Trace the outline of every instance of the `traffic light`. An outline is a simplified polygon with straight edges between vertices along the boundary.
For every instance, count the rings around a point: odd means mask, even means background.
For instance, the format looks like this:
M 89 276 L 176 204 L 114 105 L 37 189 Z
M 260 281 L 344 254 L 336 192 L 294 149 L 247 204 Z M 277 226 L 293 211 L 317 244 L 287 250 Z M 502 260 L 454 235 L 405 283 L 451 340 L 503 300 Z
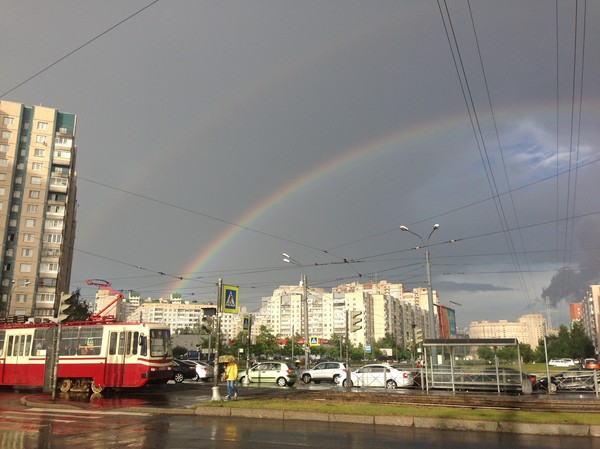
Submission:
M 362 318 L 362 311 L 355 310 L 351 310 L 353 311 L 350 311 L 350 330 L 351 332 L 355 332 L 361 329 L 362 329 L 362 325 L 359 324 L 363 321 Z
M 69 321 L 73 321 L 72 314 L 76 311 L 77 295 L 75 294 L 67 294 L 63 293 L 61 297 L 58 311 L 57 320 L 58 323 L 64 323 Z
M 209 334 L 213 333 L 214 327 L 214 320 L 212 316 L 203 316 L 202 320 L 201 329 L 203 331 L 207 334 Z

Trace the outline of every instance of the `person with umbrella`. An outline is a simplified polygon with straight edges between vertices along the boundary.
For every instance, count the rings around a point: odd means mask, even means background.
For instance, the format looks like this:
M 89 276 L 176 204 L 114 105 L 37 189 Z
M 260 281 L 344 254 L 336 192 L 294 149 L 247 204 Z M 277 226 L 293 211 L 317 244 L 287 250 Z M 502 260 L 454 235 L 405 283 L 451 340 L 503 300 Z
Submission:
M 238 397 L 238 390 L 236 384 L 238 373 L 238 366 L 236 362 L 235 358 L 231 357 L 228 362 L 225 368 L 225 373 L 227 384 L 227 393 L 226 400 L 230 401 L 232 394 L 234 399 Z

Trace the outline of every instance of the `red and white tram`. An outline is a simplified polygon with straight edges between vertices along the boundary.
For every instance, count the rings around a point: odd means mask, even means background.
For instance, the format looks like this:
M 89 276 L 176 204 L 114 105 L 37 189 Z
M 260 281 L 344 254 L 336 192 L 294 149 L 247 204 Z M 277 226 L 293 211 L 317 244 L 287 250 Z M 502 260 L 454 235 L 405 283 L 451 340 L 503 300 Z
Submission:
M 136 388 L 152 383 L 166 383 L 172 376 L 172 350 L 169 326 L 153 323 L 127 323 L 112 321 L 86 321 L 61 324 L 56 380 L 61 392 L 67 392 L 71 390 L 100 392 L 107 388 Z M 0 324 L 0 386 L 22 386 L 52 388 L 56 349 L 55 343 L 58 327 L 55 322 L 38 324 Z

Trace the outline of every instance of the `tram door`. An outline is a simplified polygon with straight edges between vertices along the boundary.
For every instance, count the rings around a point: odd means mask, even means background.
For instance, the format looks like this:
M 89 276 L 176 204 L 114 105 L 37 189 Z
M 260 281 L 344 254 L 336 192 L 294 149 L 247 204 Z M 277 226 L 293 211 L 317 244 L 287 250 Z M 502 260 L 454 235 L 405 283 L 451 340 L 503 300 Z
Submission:
M 9 335 L 7 339 L 7 351 L 5 361 L 4 383 L 12 385 L 19 385 L 26 384 L 29 379 L 24 369 L 27 366 L 32 344 L 32 335 L 16 334 L 18 335 Z
M 123 383 L 125 364 L 125 350 L 126 330 L 111 330 L 109 333 L 109 345 L 107 357 L 106 376 L 105 382 L 107 386 L 121 386 Z

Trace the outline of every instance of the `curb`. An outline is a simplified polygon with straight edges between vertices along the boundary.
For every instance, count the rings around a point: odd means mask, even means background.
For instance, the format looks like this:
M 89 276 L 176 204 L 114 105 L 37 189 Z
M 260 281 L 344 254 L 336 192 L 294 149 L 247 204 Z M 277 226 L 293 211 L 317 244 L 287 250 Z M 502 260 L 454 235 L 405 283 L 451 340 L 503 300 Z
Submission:
M 220 417 L 283 420 L 312 421 L 355 424 L 382 425 L 444 430 L 467 431 L 558 436 L 600 437 L 600 425 L 596 425 L 521 423 L 501 421 L 469 420 L 463 420 L 448 418 L 435 418 L 403 416 L 377 416 L 336 414 L 275 410 L 265 410 L 223 407 L 198 407 L 192 412 L 199 416 L 216 416 Z

